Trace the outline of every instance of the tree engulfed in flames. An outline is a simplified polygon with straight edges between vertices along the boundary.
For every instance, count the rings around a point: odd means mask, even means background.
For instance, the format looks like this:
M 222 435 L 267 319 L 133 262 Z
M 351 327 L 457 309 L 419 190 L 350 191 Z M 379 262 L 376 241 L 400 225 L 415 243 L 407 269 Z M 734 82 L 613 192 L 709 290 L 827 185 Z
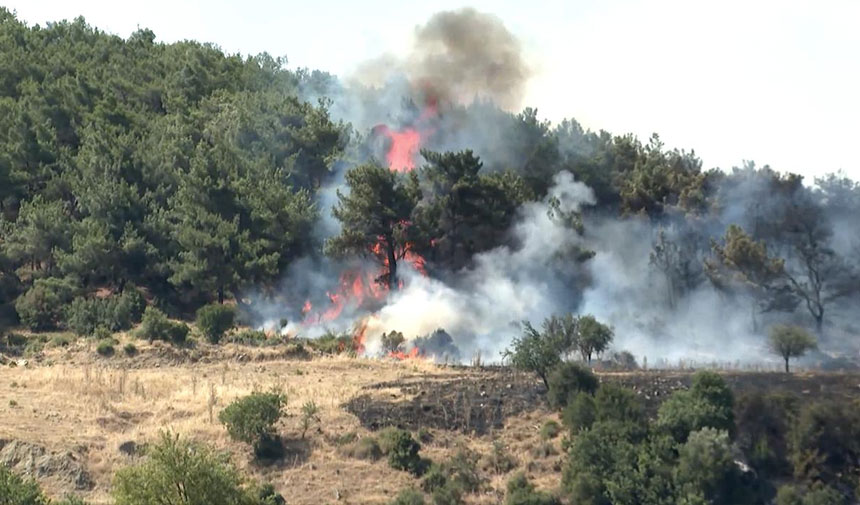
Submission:
M 379 258 L 382 264 L 381 272 L 375 273 L 358 269 L 346 270 L 341 274 L 337 290 L 326 293 L 331 305 L 321 312 L 314 312 L 310 299 L 305 302 L 301 311 L 304 318 L 304 324 L 311 325 L 335 320 L 340 317 L 346 307 L 363 308 L 370 302 L 383 300 L 389 295 L 389 288 L 384 280 L 390 271 L 388 258 L 384 253 L 384 245 L 380 236 L 379 241 L 371 247 L 370 253 Z M 394 172 L 407 173 L 413 170 L 423 141 L 433 130 L 419 127 L 437 115 L 436 102 L 431 100 L 415 123 L 418 127 L 409 126 L 396 131 L 383 124 L 373 129 L 374 134 L 385 136 L 388 141 L 386 156 L 389 169 Z M 413 244 L 407 243 L 403 249 L 397 254 L 397 258 L 407 261 L 419 273 L 426 276 L 425 259 L 413 250 Z M 364 352 L 369 320 L 372 316 L 367 316 L 358 323 L 353 333 L 353 344 L 355 352 L 360 354 Z M 408 352 L 397 351 L 389 353 L 389 357 L 397 359 L 412 359 L 420 357 L 420 349 L 413 348 Z M 398 288 L 403 288 L 403 281 L 398 279 Z M 410 222 L 402 225 L 409 226 Z

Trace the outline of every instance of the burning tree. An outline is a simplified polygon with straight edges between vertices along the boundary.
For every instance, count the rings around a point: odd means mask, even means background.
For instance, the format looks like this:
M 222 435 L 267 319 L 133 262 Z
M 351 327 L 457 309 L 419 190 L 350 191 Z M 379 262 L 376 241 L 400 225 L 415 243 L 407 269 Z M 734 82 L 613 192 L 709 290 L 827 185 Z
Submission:
M 407 180 L 387 168 L 372 163 L 356 167 L 345 174 L 349 193 L 338 192 L 338 203 L 331 212 L 343 224 L 341 233 L 327 241 L 325 248 L 327 254 L 337 257 L 356 255 L 373 258 L 382 268 L 377 281 L 386 285 L 390 289 L 397 285 L 397 263 L 412 253 L 412 242 L 410 238 L 410 217 L 420 197 L 417 177 L 412 173 Z

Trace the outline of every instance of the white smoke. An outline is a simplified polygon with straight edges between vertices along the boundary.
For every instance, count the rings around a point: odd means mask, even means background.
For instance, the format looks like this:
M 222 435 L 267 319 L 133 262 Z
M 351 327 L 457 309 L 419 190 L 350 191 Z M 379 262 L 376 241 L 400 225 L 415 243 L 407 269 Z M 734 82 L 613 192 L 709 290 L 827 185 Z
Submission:
M 574 180 L 569 172 L 558 173 L 546 201 L 526 203 L 520 210 L 519 218 L 511 231 L 519 248 L 504 246 L 476 255 L 473 268 L 458 272 L 454 281 L 448 283 L 411 272 L 404 273 L 405 287 L 391 296 L 389 302 L 370 319 L 367 334 L 367 350 L 374 354 L 379 348 L 378 337 L 384 332 L 396 330 L 411 338 L 426 335 L 441 327 L 452 335 L 464 358 L 479 352 L 485 360 L 496 361 L 519 329 L 518 322 L 525 320 L 540 320 L 553 314 L 570 309 L 572 300 L 570 293 L 578 287 L 563 284 L 553 263 L 572 246 L 581 245 L 582 239 L 578 234 L 550 215 L 549 198 L 556 198 L 563 211 L 578 211 L 582 206 L 594 203 L 593 193 L 587 186 Z

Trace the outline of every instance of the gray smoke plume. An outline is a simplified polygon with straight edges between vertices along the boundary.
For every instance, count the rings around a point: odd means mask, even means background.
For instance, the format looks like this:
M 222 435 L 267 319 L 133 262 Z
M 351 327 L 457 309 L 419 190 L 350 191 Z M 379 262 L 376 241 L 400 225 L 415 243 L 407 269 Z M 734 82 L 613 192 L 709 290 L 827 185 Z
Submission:
M 381 87 L 400 76 L 405 76 L 417 93 L 423 95 L 425 100 L 467 104 L 478 98 L 490 100 L 506 110 L 516 110 L 520 107 L 531 72 L 524 59 L 520 42 L 504 25 L 498 17 L 469 8 L 436 13 L 425 25 L 415 28 L 413 47 L 403 60 L 388 54 L 360 65 L 353 78 L 366 86 Z

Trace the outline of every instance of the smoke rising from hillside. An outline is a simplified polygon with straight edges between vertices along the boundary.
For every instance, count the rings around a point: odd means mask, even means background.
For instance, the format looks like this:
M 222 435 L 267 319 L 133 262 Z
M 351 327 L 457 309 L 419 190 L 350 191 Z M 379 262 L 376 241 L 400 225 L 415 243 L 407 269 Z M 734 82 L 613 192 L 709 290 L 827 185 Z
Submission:
M 781 213 L 798 206 L 802 197 L 775 186 L 770 172 L 745 168 L 725 180 L 716 179 L 711 212 L 706 216 L 690 217 L 671 210 L 659 218 L 620 215 L 617 208 L 593 208 L 600 186 L 589 187 L 566 171 L 556 173 L 546 199 L 522 205 L 501 246 L 475 255 L 464 269 L 423 276 L 404 265 L 399 272 L 405 284 L 372 309 L 346 310 L 339 319 L 316 325 L 301 325 L 300 297 L 316 295 L 313 304 L 326 303 L 323 294 L 335 284 L 342 265 L 321 259 L 293 269 L 285 282 L 285 292 L 294 292 L 290 307 L 274 304 L 261 311 L 270 322 L 286 312 L 292 322 L 287 332 L 313 337 L 327 330 L 350 331 L 356 320 L 364 319 L 367 353 L 377 354 L 381 347 L 380 334 L 396 329 L 410 341 L 441 328 L 450 334 L 464 362 L 478 352 L 485 361 L 498 361 L 525 319 L 537 327 L 548 316 L 567 313 L 591 314 L 615 328 L 614 350 L 626 350 L 652 364 L 675 365 L 682 361 L 779 365 L 767 347 L 767 328 L 774 323 L 810 324 L 802 303 L 795 311 L 761 313 L 753 308 L 756 302 L 748 293 L 719 291 L 705 276 L 701 268 L 713 241 L 719 241 L 731 223 L 762 237 L 782 219 Z M 384 57 L 365 64 L 357 75 L 377 88 L 336 83 L 305 83 L 305 98 L 331 97 L 333 115 L 353 123 L 361 134 L 380 124 L 423 130 L 420 146 L 436 151 L 473 150 L 484 162 L 484 173 L 510 169 L 523 177 L 556 159 L 571 159 L 586 163 L 601 155 L 573 123 L 544 143 L 540 141 L 549 129 L 531 111 L 517 116 L 504 111 L 518 107 L 529 75 L 517 41 L 495 18 L 469 9 L 438 14 L 416 31 L 415 45 L 407 58 Z M 672 293 L 671 280 L 650 259 L 660 233 L 673 243 L 689 245 L 690 260 L 696 269 L 683 292 Z M 850 309 L 852 298 L 830 304 L 824 349 L 857 354 L 856 334 L 860 323 Z M 847 257 L 860 240 L 855 208 L 842 204 L 827 207 L 837 252 Z M 340 226 L 329 214 L 337 189 L 344 190 L 341 170 L 318 195 L 324 221 L 320 239 L 336 234 Z M 550 216 L 550 198 L 556 198 L 563 210 L 584 210 L 582 234 Z M 375 143 L 362 138 L 352 160 L 384 159 L 385 138 Z M 772 242 L 791 271 L 803 270 L 782 239 Z M 574 261 L 569 252 L 576 248 L 594 251 L 594 257 L 584 262 Z
M 403 60 L 389 54 L 363 63 L 352 77 L 362 84 L 375 87 L 383 87 L 404 76 L 417 93 L 436 101 L 467 104 L 477 98 L 487 99 L 507 110 L 517 110 L 521 105 L 531 71 L 525 61 L 520 42 L 503 24 L 499 18 L 468 8 L 437 13 L 424 25 L 416 28 L 412 47 Z

